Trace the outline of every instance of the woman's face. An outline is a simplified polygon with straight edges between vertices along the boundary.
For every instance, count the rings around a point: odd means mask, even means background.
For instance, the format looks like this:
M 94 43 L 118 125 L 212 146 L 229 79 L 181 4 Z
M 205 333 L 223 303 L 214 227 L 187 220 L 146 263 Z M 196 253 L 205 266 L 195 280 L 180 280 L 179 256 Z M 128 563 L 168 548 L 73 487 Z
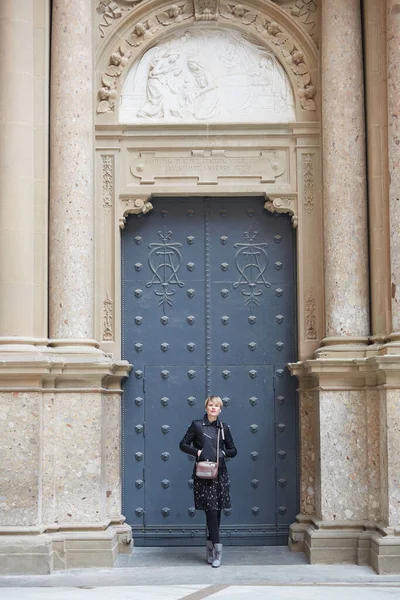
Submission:
M 221 408 L 218 403 L 215 402 L 210 400 L 207 404 L 206 409 L 207 416 L 210 418 L 210 417 L 214 419 L 218 417 L 221 412 Z

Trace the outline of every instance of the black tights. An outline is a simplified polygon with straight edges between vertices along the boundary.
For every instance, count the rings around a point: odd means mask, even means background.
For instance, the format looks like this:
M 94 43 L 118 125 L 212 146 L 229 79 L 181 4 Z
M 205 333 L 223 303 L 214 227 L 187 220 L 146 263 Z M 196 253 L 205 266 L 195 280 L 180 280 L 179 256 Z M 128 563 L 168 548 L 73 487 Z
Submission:
M 209 510 L 205 512 L 206 516 L 207 530 L 207 539 L 212 541 L 213 544 L 219 544 L 220 542 L 219 536 L 219 532 L 221 517 L 221 510 Z

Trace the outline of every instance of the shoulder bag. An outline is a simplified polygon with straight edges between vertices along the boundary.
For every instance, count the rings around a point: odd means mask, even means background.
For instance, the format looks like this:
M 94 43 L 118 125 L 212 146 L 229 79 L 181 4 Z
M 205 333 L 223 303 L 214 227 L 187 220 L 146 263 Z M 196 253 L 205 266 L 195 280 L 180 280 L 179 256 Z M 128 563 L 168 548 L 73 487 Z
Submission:
M 215 479 L 218 477 L 219 461 L 219 448 L 220 432 L 220 428 L 218 428 L 217 441 L 217 462 L 209 461 L 201 461 L 197 462 L 196 467 L 196 476 L 201 479 Z

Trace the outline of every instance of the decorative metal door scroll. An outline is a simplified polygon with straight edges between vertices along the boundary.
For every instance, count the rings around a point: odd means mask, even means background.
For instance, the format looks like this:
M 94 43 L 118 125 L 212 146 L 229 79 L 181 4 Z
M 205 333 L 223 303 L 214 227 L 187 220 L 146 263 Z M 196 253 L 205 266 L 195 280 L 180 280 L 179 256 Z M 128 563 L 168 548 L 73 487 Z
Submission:
M 180 268 L 182 257 L 179 250 L 183 245 L 179 243 L 175 243 L 171 241 L 172 231 L 167 231 L 166 226 L 162 231 L 157 231 L 161 242 L 155 243 L 150 243 L 149 247 L 151 250 L 148 259 L 148 264 L 150 269 L 153 274 L 152 280 L 146 283 L 146 287 L 158 286 L 162 289 L 156 289 L 155 293 L 159 298 L 158 305 L 163 307 L 164 315 L 166 312 L 166 308 L 173 305 L 172 298 L 176 293 L 172 286 L 177 286 L 181 288 L 185 285 L 178 277 L 178 272 Z
M 219 394 L 224 402 L 223 419 L 231 425 L 239 454 L 229 465 L 233 508 L 223 512 L 222 537 L 224 544 L 267 545 L 286 544 L 289 528 L 298 511 L 296 384 L 286 368 L 287 363 L 295 360 L 295 233 L 288 215 L 268 212 L 262 198 L 239 198 L 219 199 L 185 197 L 180 199 L 153 198 L 153 211 L 144 217 L 130 217 L 123 232 L 123 357 L 134 366 L 124 390 L 123 417 L 123 513 L 133 530 L 135 545 L 195 545 L 204 543 L 204 518 L 193 506 L 193 458 L 179 452 L 178 444 L 191 420 L 203 417 L 205 396 L 209 393 Z
M 248 241 L 244 243 L 235 243 L 233 247 L 238 248 L 235 258 L 235 265 L 240 274 L 239 280 L 232 285 L 235 289 L 242 285 L 248 288 L 240 291 L 245 297 L 245 306 L 252 305 L 260 306 L 260 298 L 262 291 L 258 286 L 263 285 L 267 287 L 271 287 L 271 283 L 265 280 L 264 275 L 269 263 L 267 251 L 268 243 L 257 243 L 256 239 L 259 232 L 253 231 L 250 226 L 249 230 L 244 232 L 244 236 Z

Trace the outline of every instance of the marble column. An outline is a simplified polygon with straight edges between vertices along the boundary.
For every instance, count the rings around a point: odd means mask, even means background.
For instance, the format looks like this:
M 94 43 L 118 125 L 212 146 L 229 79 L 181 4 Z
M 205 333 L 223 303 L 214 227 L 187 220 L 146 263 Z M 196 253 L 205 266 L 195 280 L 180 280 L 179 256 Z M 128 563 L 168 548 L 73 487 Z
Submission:
M 372 340 L 377 344 L 382 344 L 391 330 L 390 253 L 389 190 L 388 151 L 388 122 L 387 97 L 386 4 L 380 0 L 363 0 L 364 32 L 367 132 L 369 217 L 370 265 L 371 304 L 371 326 Z
M 34 23 L 34 0 L 1 0 L 0 5 L 0 76 L 2 83 L 0 90 L 0 291 L 0 349 L 10 344 L 32 344 L 34 335 L 35 262 L 34 233 L 35 215 L 34 157 Z
M 93 104 L 92 3 L 85 0 L 53 0 L 52 17 L 50 143 L 51 150 L 50 177 L 50 333 L 53 345 L 68 346 L 75 343 L 81 347 L 92 345 L 94 304 L 94 253 L 93 246 L 94 224 L 93 189 Z
M 388 70 L 387 74 L 388 82 L 388 121 L 389 165 L 390 182 L 389 187 L 391 266 L 392 304 L 392 333 L 390 339 L 396 346 L 400 346 L 400 209 L 400 115 L 400 66 L 399 62 L 400 50 L 400 4 L 395 0 L 387 0 L 386 4 L 387 14 L 387 52 Z
M 365 343 L 369 334 L 367 220 L 363 67 L 360 4 L 359 0 L 322 0 L 322 109 L 323 133 L 324 244 L 326 315 L 326 346 Z

